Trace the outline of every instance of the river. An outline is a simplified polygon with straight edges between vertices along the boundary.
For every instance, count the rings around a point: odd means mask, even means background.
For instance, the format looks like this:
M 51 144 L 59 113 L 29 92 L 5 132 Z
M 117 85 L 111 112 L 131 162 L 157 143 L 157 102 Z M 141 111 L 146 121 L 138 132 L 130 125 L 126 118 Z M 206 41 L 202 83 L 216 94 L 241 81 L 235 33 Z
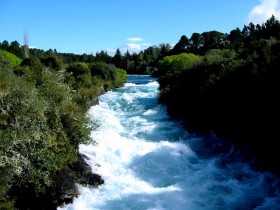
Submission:
M 90 159 L 86 161 L 92 166 L 92 170 L 103 177 L 105 183 L 97 188 L 78 186 L 81 195 L 75 199 L 73 203 L 57 209 L 72 210 L 220 210 L 267 210 L 280 209 L 279 178 L 270 172 L 254 170 L 250 165 L 250 161 L 244 161 L 239 152 L 233 145 L 225 144 L 213 135 L 209 136 L 202 136 L 188 132 L 184 127 L 182 122 L 173 118 L 167 114 L 166 107 L 158 104 L 158 84 L 155 78 L 148 76 L 142 76 L 130 75 L 124 87 L 110 91 L 99 97 L 99 104 L 90 108 L 88 113 L 91 118 L 98 121 L 100 125 L 98 129 L 92 132 L 92 138 L 96 140 L 96 145 L 80 145 L 79 151 Z

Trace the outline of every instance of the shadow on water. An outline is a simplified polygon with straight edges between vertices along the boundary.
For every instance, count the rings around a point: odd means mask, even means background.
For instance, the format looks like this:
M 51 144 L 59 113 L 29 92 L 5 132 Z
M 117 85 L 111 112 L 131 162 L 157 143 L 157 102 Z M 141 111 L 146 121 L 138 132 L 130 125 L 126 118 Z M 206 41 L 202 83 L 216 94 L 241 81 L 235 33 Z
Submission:
M 251 168 L 251 159 L 244 159 L 239 150 L 227 141 L 217 137 L 214 133 L 206 134 L 191 132 L 187 130 L 182 120 L 167 114 L 167 110 L 165 106 L 158 104 L 156 88 L 157 84 L 153 83 L 149 84 L 149 77 L 143 77 L 131 76 L 128 82 L 134 83 L 112 92 L 104 97 L 101 105 L 94 111 L 104 119 L 104 133 L 96 133 L 95 137 L 100 140 L 99 148 L 86 148 L 87 153 L 95 154 L 100 164 L 99 169 L 105 177 L 105 185 L 96 191 L 86 191 L 77 202 L 77 207 L 86 201 L 86 205 L 94 209 L 141 210 L 246 210 L 268 210 L 277 209 L 280 203 L 279 180 L 276 176 L 270 173 L 256 171 Z

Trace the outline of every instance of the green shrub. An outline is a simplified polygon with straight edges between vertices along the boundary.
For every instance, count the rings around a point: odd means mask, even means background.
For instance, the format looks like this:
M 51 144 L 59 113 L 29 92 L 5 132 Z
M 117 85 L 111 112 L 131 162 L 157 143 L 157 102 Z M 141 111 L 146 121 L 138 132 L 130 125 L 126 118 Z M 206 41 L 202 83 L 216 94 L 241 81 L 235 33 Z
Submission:
M 1 50 L 0 48 L 0 57 L 4 57 L 11 66 L 14 67 L 19 66 L 22 61 L 22 59 L 21 59 L 15 55 L 4 50 Z M 1 58 L 0 60 L 1 62 Z
M 117 82 L 117 86 L 122 86 L 125 82 L 127 79 L 127 74 L 125 70 L 123 69 L 118 68 L 117 71 L 117 77 L 118 75 Z
M 47 148 L 46 139 L 49 135 L 50 131 L 47 124 L 47 120 L 44 113 L 46 109 L 46 104 L 42 97 L 40 97 L 37 89 L 29 83 L 22 79 L 17 77 L 11 73 L 5 72 L 6 73 L 0 72 L 1 83 L 6 85 L 2 85 L 0 98 L 1 116 L 0 144 L 0 152 L 1 167 L 3 167 L 5 171 L 9 172 L 9 178 L 20 177 L 16 184 L 21 184 L 25 182 L 37 182 L 37 180 L 42 180 L 45 184 L 49 183 L 48 172 L 53 170 L 51 156 L 45 156 L 44 152 Z M 36 174 L 31 179 L 30 174 Z M 40 176 L 44 173 L 44 177 Z
M 164 57 L 163 59 L 159 61 L 159 69 L 157 73 L 159 77 L 169 76 L 180 73 L 185 70 L 190 68 L 197 64 L 201 59 L 200 57 L 191 53 L 181 53 L 181 54 L 169 56 Z

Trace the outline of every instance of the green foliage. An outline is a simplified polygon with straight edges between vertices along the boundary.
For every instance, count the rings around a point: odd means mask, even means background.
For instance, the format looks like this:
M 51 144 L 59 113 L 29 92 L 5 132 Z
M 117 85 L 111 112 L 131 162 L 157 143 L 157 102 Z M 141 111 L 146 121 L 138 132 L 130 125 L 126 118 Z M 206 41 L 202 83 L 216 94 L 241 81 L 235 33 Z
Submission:
M 101 62 L 110 63 L 112 59 L 111 56 L 108 55 L 107 52 L 102 50 L 99 54 L 97 51 L 96 56 L 96 62 Z
M 12 66 L 8 59 L 4 56 L 2 56 L 4 55 L 0 53 L 0 71 L 3 71 L 9 69 L 9 70 L 12 69 Z
M 67 76 L 66 81 L 70 86 L 76 90 L 82 87 L 85 88 L 91 88 L 92 86 L 90 70 L 87 63 L 77 62 L 75 63 L 71 63 L 66 69 L 66 70 L 69 74 Z
M 117 75 L 118 77 L 117 82 L 118 86 L 122 86 L 125 82 L 127 79 L 127 74 L 125 70 L 123 69 L 118 68 L 117 71 Z
M 219 49 L 224 47 L 225 43 L 224 44 L 224 39 L 225 35 L 224 34 L 217 31 L 210 31 L 208 32 L 203 32 L 201 35 L 203 46 L 203 48 L 202 46 L 204 52 L 208 51 L 210 49 Z
M 112 61 L 113 61 L 113 63 L 117 68 L 121 68 L 123 64 L 123 61 L 121 53 L 119 49 L 117 49 Z
M 238 64 L 238 60 L 235 60 L 236 56 L 236 55 L 235 51 L 231 50 L 212 49 L 206 53 L 203 59 L 204 63 L 202 63 L 202 66 L 204 66 L 204 76 L 205 80 L 203 84 L 202 85 L 201 89 L 204 89 L 206 86 L 215 84 L 218 81 L 234 70 Z
M 189 39 L 184 35 L 182 36 L 181 37 L 178 43 L 174 46 L 172 50 L 172 54 L 174 54 L 174 55 L 186 52 L 188 47 L 189 47 Z
M 78 62 L 74 62 L 76 63 L 71 63 L 66 69 L 67 73 L 68 72 L 76 78 L 80 75 L 90 73 L 90 71 L 88 65 L 86 63 Z
M 167 104 L 169 112 L 185 119 L 189 128 L 194 128 L 198 131 L 208 132 L 213 131 L 217 134 L 233 140 L 236 145 L 245 145 L 253 154 L 258 156 L 265 165 L 264 166 L 280 174 L 280 164 L 274 161 L 280 158 L 277 143 L 274 136 L 278 136 L 277 127 L 274 122 L 277 121 L 280 115 L 279 110 L 279 67 L 280 56 L 279 51 L 280 47 L 279 40 L 280 24 L 273 17 L 261 26 L 251 23 L 241 31 L 237 29 L 231 32 L 225 45 L 223 41 L 211 44 L 210 34 L 203 34 L 202 41 L 197 47 L 199 53 L 203 52 L 204 56 L 197 64 L 192 66 L 186 71 L 178 71 L 180 64 L 172 63 L 172 59 L 165 57 L 159 64 L 160 102 Z M 216 34 L 220 41 L 226 37 Z M 205 46 L 206 37 L 210 42 Z M 203 51 L 209 47 L 208 51 Z M 191 47 L 190 51 L 195 49 Z M 191 42 L 191 46 L 195 44 Z M 223 49 L 227 47 L 230 49 Z
M 92 141 L 89 135 L 91 131 L 94 127 L 82 108 L 77 105 L 73 99 L 73 94 L 70 89 L 64 82 L 64 72 L 56 72 L 45 69 L 41 73 L 41 84 L 37 85 L 27 80 L 24 76 L 18 77 L 11 71 L 0 71 L 0 157 L 1 179 L 0 190 L 4 192 L 4 197 L 11 187 L 16 186 L 23 186 L 27 183 L 32 184 L 40 192 L 46 186 L 51 185 L 52 177 L 57 171 L 61 171 L 77 158 L 78 150 L 78 144 L 86 144 Z M 7 200 L 4 205 L 8 205 L 11 201 Z M 24 68 L 28 69 L 26 65 Z
M 48 54 L 46 55 L 41 58 L 41 62 L 47 67 L 57 71 L 61 70 L 63 68 L 63 64 L 60 58 L 55 54 Z
M 19 43 L 17 42 L 19 41 L 12 41 L 9 46 L 7 50 L 8 51 L 13 54 L 17 56 L 17 57 L 21 57 L 22 59 L 23 55 L 23 52 L 21 48 Z
M 35 86 L 39 86 L 42 82 L 42 73 L 45 68 L 41 61 L 38 57 L 33 57 L 31 58 L 25 58 L 20 65 L 20 66 L 14 69 L 14 72 L 17 76 L 25 78 L 25 80 L 35 84 Z
M 207 65 L 212 65 L 224 63 L 229 63 L 229 62 L 234 60 L 236 56 L 236 52 L 232 50 L 227 50 L 214 49 L 210 50 L 205 54 L 204 59 Z
M 97 76 L 101 79 L 104 80 L 114 80 L 114 79 L 116 76 L 116 67 L 113 65 L 108 64 L 103 62 L 95 62 L 97 63 L 93 63 L 91 67 L 91 75 L 94 76 L 96 75 Z
M 98 122 L 92 122 L 86 114 L 90 106 L 97 103 L 99 95 L 110 89 L 123 85 L 127 78 L 125 69 L 118 69 L 113 65 L 102 62 L 92 63 L 84 63 L 87 61 L 93 61 L 93 56 L 82 55 L 72 59 L 83 60 L 84 62 L 77 62 L 66 65 L 61 62 L 61 58 L 56 51 L 31 51 L 31 58 L 20 59 L 6 51 L 0 49 L 0 209 L 13 209 L 16 202 L 16 197 L 8 197 L 13 195 L 13 189 L 30 188 L 34 189 L 36 194 L 42 192 L 51 185 L 54 178 L 76 160 L 78 153 L 78 146 L 82 144 L 95 143 L 90 137 L 90 132 L 98 126 Z M 10 43 L 3 42 L 0 47 L 5 47 L 9 50 L 19 51 L 20 47 L 17 42 Z M 67 65 L 66 71 L 62 68 Z M 38 53 L 39 57 L 33 54 Z
M 10 65 L 14 67 L 19 66 L 22 60 L 23 59 L 21 59 L 13 54 L 8 52 L 9 51 L 1 50 L 0 48 L 0 57 L 4 57 L 1 59 L 5 59 Z
M 159 63 L 159 70 L 157 74 L 157 76 L 163 77 L 165 76 L 169 76 L 173 74 L 177 74 L 190 68 L 197 64 L 201 59 L 200 57 L 195 55 L 191 53 L 181 53 L 181 54 L 169 56 L 164 57 Z
M 27 182 L 35 182 L 42 180 L 45 184 L 49 183 L 49 171 L 55 170 L 52 166 L 51 156 L 43 156 L 44 153 L 47 149 L 45 141 L 48 136 L 50 131 L 47 125 L 47 120 L 44 113 L 46 103 L 39 95 L 38 91 L 33 86 L 22 79 L 15 77 L 12 73 L 4 72 L 6 73 L 0 72 L 1 83 L 6 85 L 1 87 L 1 106 L 1 125 L 0 136 L 1 140 L 0 151 L 1 151 L 0 158 L 4 171 L 9 172 L 10 180 L 14 177 L 20 177 L 20 180 L 12 184 L 21 184 Z M 34 177 L 30 175 L 34 173 Z M 43 173 L 45 177 L 41 177 Z M 1 183 L 5 185 L 8 183 Z
M 102 80 L 104 85 L 103 86 L 105 91 L 109 90 L 113 88 L 117 87 L 117 69 L 114 65 L 110 64 L 107 64 L 103 62 L 95 62 L 97 63 L 93 63 L 90 70 L 91 70 L 91 74 L 93 77 L 95 76 Z

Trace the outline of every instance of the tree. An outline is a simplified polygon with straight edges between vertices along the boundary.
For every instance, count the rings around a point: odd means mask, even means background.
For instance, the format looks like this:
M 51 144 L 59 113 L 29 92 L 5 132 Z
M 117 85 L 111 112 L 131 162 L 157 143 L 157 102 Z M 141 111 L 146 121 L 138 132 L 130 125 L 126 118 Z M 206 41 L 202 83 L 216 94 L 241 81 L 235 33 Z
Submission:
M 123 65 L 125 70 L 129 69 L 128 68 L 128 64 L 131 58 L 131 56 L 128 50 L 127 50 L 125 54 L 124 55 L 124 65 Z
M 265 22 L 263 26 L 264 34 L 264 38 L 268 39 L 271 38 L 279 39 L 280 37 L 280 22 L 276 19 L 274 15 L 272 15 L 272 17 Z
M 190 41 L 191 51 L 192 52 L 196 54 L 200 53 L 199 52 L 199 48 L 201 47 L 202 43 L 202 38 L 200 33 L 193 33 L 189 41 Z
M 57 70 L 57 71 L 62 69 L 63 64 L 61 60 L 56 54 L 52 53 L 51 53 L 41 58 L 41 61 L 45 66 L 55 70 Z
M 9 47 L 8 50 L 10 52 L 21 58 L 23 57 L 22 54 L 22 50 L 19 43 L 16 41 L 12 41 L 14 42 L 11 42 Z
M 79 62 L 75 62 L 77 63 L 71 63 L 66 69 L 67 73 L 68 72 L 76 78 L 80 75 L 85 74 L 91 73 L 90 72 L 88 65 L 85 63 Z
M 224 34 L 217 31 L 211 31 L 207 32 L 204 32 L 201 34 L 203 46 L 204 53 L 205 52 L 210 49 L 218 49 L 222 47 L 223 45 L 223 40 Z
M 117 72 L 117 70 L 115 66 L 111 64 L 108 64 L 104 62 L 95 62 L 97 63 L 93 63 L 90 69 L 92 77 L 97 76 L 101 79 L 109 82 L 110 80 L 113 81 L 115 80 Z
M 236 49 L 240 48 L 243 44 L 243 42 L 244 38 L 240 29 L 239 28 L 235 28 L 237 29 L 232 30 L 228 36 L 228 38 L 229 44 L 231 48 Z
M 0 46 L 2 49 L 7 51 L 9 47 L 9 42 L 6 40 L 4 40 L 0 45 Z
M 178 54 L 182 53 L 187 52 L 187 50 L 189 46 L 189 38 L 188 40 L 187 36 L 183 35 L 183 37 L 182 35 L 178 43 L 173 47 L 172 52 L 174 54 Z
M 121 68 L 123 65 L 123 58 L 119 49 L 117 49 L 115 54 L 112 60 L 113 64 L 118 68 Z
M 159 54 L 157 59 L 159 60 L 168 55 L 169 51 L 172 49 L 171 45 L 167 43 L 162 43 L 164 44 L 160 44 L 159 47 Z
M 102 50 L 99 54 L 99 52 L 96 53 L 96 60 L 97 62 L 101 62 L 110 63 L 112 58 L 110 58 L 112 57 L 108 55 L 107 52 Z

